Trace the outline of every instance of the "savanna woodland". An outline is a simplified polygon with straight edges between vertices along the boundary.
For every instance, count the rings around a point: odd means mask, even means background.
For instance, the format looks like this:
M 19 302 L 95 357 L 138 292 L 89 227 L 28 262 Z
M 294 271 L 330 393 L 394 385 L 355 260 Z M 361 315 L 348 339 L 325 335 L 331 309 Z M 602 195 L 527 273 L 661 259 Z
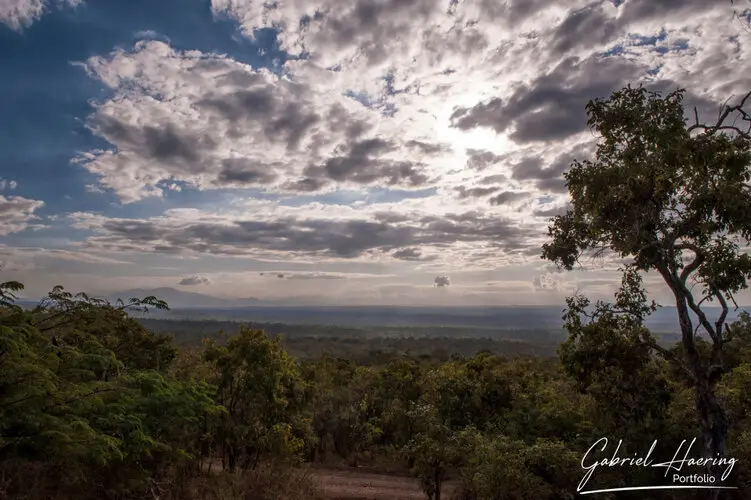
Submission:
M 751 258 L 744 252 L 751 236 L 751 146 L 745 100 L 725 105 L 716 121 L 704 123 L 684 106 L 682 90 L 663 95 L 628 86 L 609 97 L 588 103 L 589 126 L 600 136 L 595 158 L 574 162 L 565 178 L 573 201 L 570 212 L 552 219 L 542 257 L 571 270 L 583 259 L 615 254 L 623 259 L 623 282 L 611 303 L 593 303 L 579 294 L 569 298 L 561 321 L 569 336 L 556 358 L 455 353 L 448 359 L 396 354 L 365 365 L 343 356 L 324 355 L 312 360 L 298 360 L 286 352 L 283 338 L 250 328 L 204 340 L 201 345 L 177 346 L 170 335 L 150 331 L 128 313 L 134 310 L 168 307 L 155 296 L 113 304 L 56 287 L 35 309 L 23 309 L 14 303 L 22 283 L 3 282 L 0 321 L 0 497 L 29 499 L 285 499 L 324 498 L 308 475 L 314 464 L 368 465 L 417 477 L 428 499 L 570 499 L 578 496 L 588 450 L 603 437 L 610 439 L 605 457 L 610 457 L 620 439 L 619 457 L 643 456 L 657 439 L 652 455 L 669 461 L 684 440 L 697 440 L 692 453 L 705 458 L 734 457 L 732 470 L 712 459 L 694 472 L 710 474 L 737 490 L 655 490 L 599 494 L 603 498 L 751 498 L 751 317 L 743 313 L 732 325 L 726 321 L 751 273 Z M 682 340 L 674 346 L 659 344 L 643 321 L 658 305 L 650 302 L 641 278 L 647 272 L 659 275 L 675 297 Z M 586 481 L 586 490 L 666 484 L 664 468 L 602 466 Z M 704 313 L 708 303 L 722 308 L 718 318 Z

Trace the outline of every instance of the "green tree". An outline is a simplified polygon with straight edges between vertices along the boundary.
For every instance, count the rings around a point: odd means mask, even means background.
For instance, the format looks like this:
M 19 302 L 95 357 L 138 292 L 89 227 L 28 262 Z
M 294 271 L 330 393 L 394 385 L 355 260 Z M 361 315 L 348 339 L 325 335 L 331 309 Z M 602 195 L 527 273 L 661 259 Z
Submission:
M 411 471 L 413 475 L 419 479 L 422 488 L 429 500 L 441 500 L 442 486 L 446 479 L 449 471 L 460 463 L 464 455 L 459 433 L 450 428 L 445 419 L 441 417 L 439 409 L 429 404 L 418 403 L 409 412 L 409 417 L 414 421 L 415 433 L 411 440 L 402 450 L 405 457 L 412 464 Z
M 480 433 L 473 429 L 468 429 L 459 434 L 460 449 L 464 450 L 465 459 L 460 469 L 460 488 L 457 497 L 463 500 L 570 500 L 574 498 L 576 486 L 581 469 L 579 465 L 580 458 L 578 454 L 566 448 L 562 443 L 548 440 L 538 440 L 530 444 L 501 435 L 491 436 Z
M 119 299 L 114 305 L 105 300 L 89 296 L 84 293 L 74 295 L 57 285 L 40 303 L 32 312 L 34 326 L 44 333 L 52 337 L 54 342 L 72 345 L 94 338 L 106 348 L 110 350 L 127 366 L 134 369 L 145 369 L 166 370 L 174 359 L 177 353 L 170 336 L 151 332 L 127 313 L 131 311 L 147 312 L 150 307 L 161 310 L 169 309 L 167 304 L 153 296 L 142 299 L 132 298 L 126 303 Z
M 422 371 L 420 364 L 413 360 L 405 357 L 394 360 L 388 363 L 379 371 L 376 389 L 376 400 L 383 433 L 381 441 L 389 444 L 398 449 L 407 444 L 413 435 L 413 423 L 408 414 L 412 404 L 419 399 L 421 391 L 420 384 L 420 379 Z
M 151 481 L 167 472 L 170 467 L 189 465 L 198 455 L 198 428 L 203 416 L 220 410 L 211 399 L 211 388 L 203 383 L 177 382 L 165 379 L 142 355 L 147 351 L 170 350 L 169 342 L 141 343 L 135 339 L 149 338 L 140 326 L 126 321 L 108 304 L 84 298 L 83 305 L 71 304 L 69 308 L 56 307 L 46 303 L 32 311 L 24 311 L 9 304 L 0 307 L 0 471 L 28 474 L 29 467 L 41 467 L 41 474 L 32 480 L 52 479 L 58 485 L 77 483 L 76 487 L 82 492 L 89 486 L 100 497 L 108 492 L 144 492 Z M 106 318 L 118 323 L 118 331 L 126 340 L 114 340 L 95 327 L 91 320 L 107 322 Z M 118 347 L 128 340 L 139 349 L 124 351 L 138 356 L 124 356 L 129 362 L 120 361 L 107 343 Z M 37 326 L 39 319 L 55 317 L 55 326 L 41 331 Z M 29 486 L 21 481 L 15 486 L 22 489 Z M 73 313 L 78 307 L 83 313 L 77 317 Z
M 601 415 L 599 422 L 607 424 L 601 430 L 611 435 L 616 432 L 629 443 L 640 449 L 642 444 L 649 443 L 663 431 L 663 415 L 670 403 L 672 388 L 662 361 L 654 358 L 650 349 L 657 341 L 642 323 L 645 316 L 654 310 L 655 304 L 647 305 L 640 275 L 630 267 L 624 273 L 622 286 L 616 294 L 614 304 L 598 302 L 591 313 L 587 309 L 590 304 L 588 299 L 580 295 L 569 298 L 565 324 L 569 337 L 560 347 L 560 357 L 566 373 L 574 380 L 580 390 L 592 396 Z
M 218 440 L 223 450 L 223 462 L 228 470 L 256 468 L 262 458 L 271 457 L 283 458 L 296 456 L 304 450 L 306 440 L 312 438 L 311 421 L 305 410 L 305 384 L 300 375 L 300 369 L 296 361 L 285 352 L 279 337 L 271 339 L 263 331 L 243 327 L 238 335 L 232 336 L 224 347 L 212 342 L 208 343 L 204 356 L 216 369 L 216 402 L 226 409 L 218 424 Z
M 607 252 L 622 259 L 632 259 L 631 269 L 641 272 L 656 271 L 674 295 L 682 337 L 683 358 L 679 359 L 649 340 L 648 345 L 681 366 L 695 389 L 697 415 L 702 432 L 703 456 L 712 457 L 726 453 L 728 426 L 726 414 L 715 393 L 715 386 L 723 371 L 723 347 L 729 340 L 726 319 L 734 294 L 746 287 L 746 281 L 751 274 L 751 257 L 739 250 L 739 242 L 751 238 L 751 198 L 749 164 L 751 160 L 751 141 L 747 133 L 730 122 L 739 115 L 749 118 L 743 109 L 748 94 L 738 106 L 726 106 L 714 124 L 694 123 L 690 125 L 684 117 L 683 89 L 665 95 L 629 86 L 604 99 L 597 99 L 587 104 L 588 122 L 601 136 L 594 160 L 575 161 L 565 176 L 574 208 L 553 219 L 549 229 L 550 241 L 543 246 L 542 256 L 571 271 L 585 251 Z M 697 347 L 696 334 L 700 328 L 712 343 L 708 357 L 703 357 Z M 704 305 L 714 301 L 719 302 L 723 312 L 714 322 L 705 314 Z M 696 330 L 690 312 L 698 318 Z

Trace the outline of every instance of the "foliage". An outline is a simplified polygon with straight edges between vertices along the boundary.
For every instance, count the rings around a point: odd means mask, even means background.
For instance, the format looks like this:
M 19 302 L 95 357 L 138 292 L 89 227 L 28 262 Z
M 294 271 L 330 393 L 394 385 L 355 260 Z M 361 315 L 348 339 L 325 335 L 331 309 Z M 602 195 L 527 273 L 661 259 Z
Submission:
M 378 466 L 391 471 L 408 471 L 418 480 L 427 498 L 498 499 L 571 499 L 582 476 L 581 457 L 603 435 L 624 440 L 622 455 L 642 452 L 651 439 L 661 439 L 660 453 L 673 453 L 679 442 L 696 434 L 695 403 L 687 374 L 652 354 L 654 338 L 641 322 L 654 305 L 647 303 L 638 274 L 628 271 L 613 303 L 590 303 L 581 295 L 570 298 L 564 322 L 570 337 L 560 348 L 560 358 L 504 358 L 485 351 L 469 358 L 449 354 L 448 360 L 403 355 L 366 366 L 328 355 L 300 363 L 286 352 L 283 339 L 248 326 L 223 339 L 208 339 L 200 346 L 178 349 L 170 344 L 168 335 L 154 334 L 118 308 L 88 299 L 77 300 L 53 323 L 47 319 L 61 310 L 4 308 L 0 317 L 0 492 L 12 498 L 134 498 L 315 498 L 319 493 L 302 470 L 295 468 L 302 460 Z M 733 369 L 718 385 L 718 395 L 727 407 L 731 455 L 749 461 L 751 400 L 746 389 L 751 380 L 750 319 L 744 315 L 729 328 L 734 340 L 728 346 Z M 609 467 L 591 482 L 603 487 L 649 484 L 657 479 L 648 471 Z M 731 481 L 748 493 L 751 473 L 741 462 Z M 668 490 L 651 498 L 675 498 Z M 59 323 L 58 327 L 42 330 L 39 325 Z
M 553 219 L 548 231 L 551 240 L 542 247 L 542 256 L 571 271 L 584 253 L 630 260 L 624 271 L 624 285 L 614 307 L 599 304 L 596 308 L 604 316 L 586 327 L 576 318 L 587 305 L 580 296 L 569 301 L 569 332 L 591 338 L 581 349 L 604 366 L 620 348 L 626 348 L 626 357 L 645 355 L 640 346 L 660 353 L 677 367 L 694 387 L 697 401 L 697 415 L 702 432 L 703 457 L 725 455 L 728 423 L 722 403 L 717 399 L 715 387 L 727 369 L 723 359 L 723 348 L 730 340 L 727 316 L 735 294 L 746 288 L 751 272 L 751 256 L 739 249 L 751 239 L 751 171 L 751 135 L 735 126 L 734 118 L 749 118 L 744 108 L 748 95 L 736 106 L 723 106 L 716 124 L 701 124 L 695 109 L 695 123 L 688 126 L 683 105 L 684 90 L 680 89 L 665 95 L 629 86 L 604 99 L 597 99 L 587 104 L 588 124 L 600 135 L 594 160 L 575 161 L 565 176 L 573 202 L 572 210 Z M 649 306 L 638 273 L 651 271 L 658 273 L 675 298 L 681 330 L 681 356 L 662 348 L 638 325 L 655 307 Z M 706 316 L 705 303 L 718 302 L 723 311 L 714 323 Z M 698 338 L 699 328 L 712 345 L 709 349 L 702 349 Z M 638 387 L 639 380 L 627 376 L 624 381 Z M 616 355 L 618 363 L 631 362 Z M 576 367 L 575 351 L 569 358 Z M 696 329 L 691 314 L 698 318 Z
M 238 465 L 243 469 L 255 468 L 261 459 L 270 454 L 278 456 L 289 456 L 298 454 L 305 447 L 305 440 L 312 438 L 309 417 L 304 414 L 305 388 L 297 363 L 287 355 L 278 339 L 271 339 L 261 330 L 242 329 L 240 334 L 229 339 L 226 348 L 209 341 L 203 357 L 216 369 L 216 401 L 226 409 L 217 424 L 218 438 L 229 471 L 234 471 Z

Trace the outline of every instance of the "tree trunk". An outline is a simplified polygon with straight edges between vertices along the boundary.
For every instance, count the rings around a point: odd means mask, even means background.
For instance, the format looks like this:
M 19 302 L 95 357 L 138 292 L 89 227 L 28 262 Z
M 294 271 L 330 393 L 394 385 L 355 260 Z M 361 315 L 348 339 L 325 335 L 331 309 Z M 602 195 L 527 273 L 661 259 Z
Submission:
M 702 435 L 702 457 L 707 458 L 725 457 L 726 453 L 728 426 L 727 415 L 717 399 L 714 388 L 705 378 L 695 383 L 697 410 L 699 415 Z M 707 473 L 718 478 L 722 473 L 721 468 L 710 464 L 706 465 Z M 706 496 L 707 500 L 716 500 L 721 497 L 721 490 L 708 490 Z
M 702 437 L 702 448 L 701 452 L 702 458 L 708 458 L 712 459 L 726 455 L 726 449 L 728 430 L 728 422 L 726 414 L 715 394 L 715 381 L 710 379 L 708 368 L 702 360 L 697 349 L 694 337 L 693 327 L 685 299 L 680 294 L 676 292 L 678 314 L 681 328 L 684 352 L 693 372 L 697 411 Z M 720 496 L 721 490 L 705 490 L 703 497 L 709 500 L 717 500 Z M 706 467 L 707 473 L 717 477 L 721 475 L 719 468 L 710 463 Z
M 228 449 L 228 469 L 231 473 L 235 471 L 237 463 L 237 459 L 235 451 L 234 446 L 229 446 Z

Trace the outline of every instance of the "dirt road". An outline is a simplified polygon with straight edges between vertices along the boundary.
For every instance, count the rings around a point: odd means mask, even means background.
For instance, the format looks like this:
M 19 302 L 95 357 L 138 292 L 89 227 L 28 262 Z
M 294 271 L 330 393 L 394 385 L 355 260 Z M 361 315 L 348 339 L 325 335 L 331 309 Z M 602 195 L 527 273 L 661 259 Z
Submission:
M 414 478 L 404 477 L 351 470 L 325 469 L 310 469 L 314 480 L 326 497 L 332 500 L 425 500 L 426 497 L 420 488 L 418 481 Z M 443 487 L 445 497 L 450 495 L 453 485 L 449 483 Z

